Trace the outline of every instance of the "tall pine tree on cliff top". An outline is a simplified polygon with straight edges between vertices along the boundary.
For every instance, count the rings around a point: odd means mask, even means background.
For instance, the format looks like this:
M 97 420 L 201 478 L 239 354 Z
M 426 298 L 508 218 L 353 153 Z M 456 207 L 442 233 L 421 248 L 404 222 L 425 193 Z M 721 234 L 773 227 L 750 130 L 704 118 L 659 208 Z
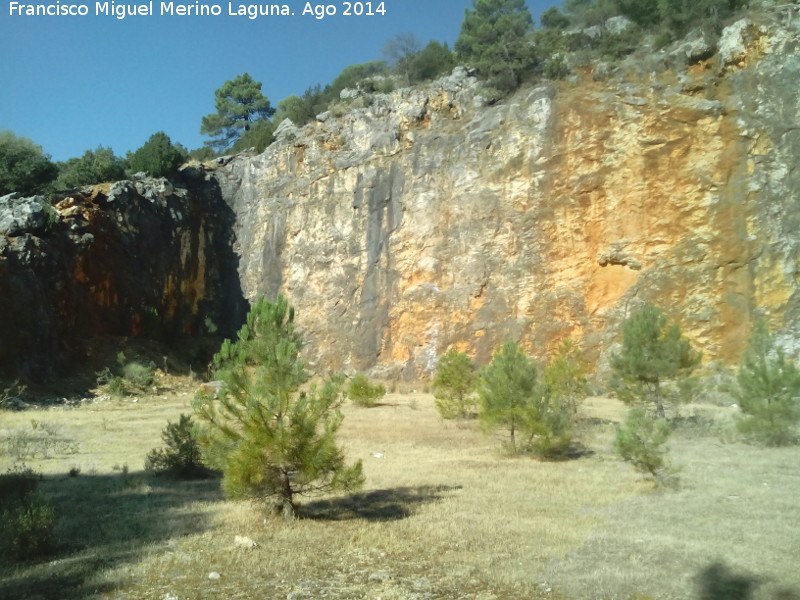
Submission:
M 262 83 L 253 80 L 249 73 L 244 73 L 229 81 L 225 82 L 222 87 L 215 91 L 215 107 L 217 112 L 203 117 L 201 127 L 201 133 L 216 137 L 207 144 L 219 150 L 225 150 L 238 141 L 258 121 L 268 119 L 274 114 L 275 110 L 261 91 Z
M 474 0 L 473 9 L 467 9 L 460 33 L 455 45 L 455 50 L 461 61 L 475 68 L 480 76 L 488 80 L 488 84 L 503 92 L 511 92 L 519 86 L 525 73 L 531 68 L 535 59 L 533 50 L 527 38 L 533 27 L 533 20 L 524 0 Z

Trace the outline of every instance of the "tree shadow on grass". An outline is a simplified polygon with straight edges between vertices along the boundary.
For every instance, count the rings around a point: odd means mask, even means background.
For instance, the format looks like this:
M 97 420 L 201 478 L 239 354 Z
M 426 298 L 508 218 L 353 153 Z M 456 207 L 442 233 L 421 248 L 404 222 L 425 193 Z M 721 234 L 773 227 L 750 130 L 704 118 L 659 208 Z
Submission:
M 218 480 L 178 481 L 142 473 L 122 473 L 111 475 L 47 476 L 38 487 L 54 507 L 57 517 L 56 534 L 57 546 L 51 554 L 29 562 L 13 564 L 0 563 L 0 598 L 35 600 L 73 600 L 113 591 L 116 587 L 115 583 L 93 581 L 98 574 L 126 562 L 137 560 L 145 546 L 204 531 L 207 527 L 207 515 L 185 507 L 197 502 L 212 502 L 222 499 Z
M 750 575 L 738 573 L 721 562 L 716 562 L 709 565 L 697 574 L 696 580 L 699 600 L 752 600 L 757 587 L 766 581 L 764 579 Z M 774 592 L 771 596 L 774 600 L 800 600 L 800 592 L 790 589 L 781 589 Z
M 305 518 L 318 520 L 337 521 L 361 519 L 374 522 L 398 520 L 410 517 L 422 505 L 442 499 L 450 492 L 461 489 L 461 486 L 419 486 L 417 487 L 403 487 L 359 493 L 346 497 L 312 502 L 301 506 L 300 513 Z

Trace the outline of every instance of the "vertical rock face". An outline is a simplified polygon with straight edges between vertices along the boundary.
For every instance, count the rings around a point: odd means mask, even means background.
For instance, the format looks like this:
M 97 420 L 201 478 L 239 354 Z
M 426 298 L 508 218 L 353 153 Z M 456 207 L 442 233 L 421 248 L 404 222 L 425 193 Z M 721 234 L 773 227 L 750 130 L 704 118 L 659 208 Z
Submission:
M 717 54 L 678 72 L 660 69 L 644 75 L 634 60 L 606 83 L 588 70 L 583 83 L 527 88 L 497 106 L 485 106 L 478 82 L 462 69 L 428 86 L 375 96 L 372 106 L 337 116 L 326 113 L 301 130 L 286 123 L 279 128 L 279 140 L 259 156 L 237 156 L 210 174 L 188 167 L 176 181 L 144 180 L 97 186 L 61 199 L 53 209 L 41 198 L 0 197 L 0 377 L 11 372 L 36 379 L 53 372 L 54 358 L 73 354 L 80 338 L 98 335 L 129 335 L 165 339 L 217 330 L 230 336 L 243 318 L 247 299 L 287 293 L 306 333 L 308 359 L 318 369 L 368 370 L 387 377 L 426 377 L 435 369 L 436 357 L 452 346 L 486 363 L 496 347 L 509 339 L 519 340 L 530 354 L 544 359 L 563 338 L 575 338 L 602 369 L 624 319 L 645 300 L 658 304 L 677 320 L 709 359 L 737 360 L 745 344 L 754 314 L 764 313 L 792 354 L 800 355 L 800 168 L 800 102 L 795 87 L 800 78 L 800 15 L 778 21 L 743 20 L 724 31 Z
M 79 340 L 100 335 L 137 336 L 168 340 L 203 332 L 211 322 L 223 333 L 231 333 L 243 317 L 245 306 L 236 274 L 237 258 L 231 249 L 233 216 L 221 198 L 217 183 L 198 170 L 185 169 L 181 181 L 152 180 L 126 181 L 96 186 L 61 199 L 53 208 L 41 199 L 8 198 L 1 211 L 0 252 L 0 367 L 3 373 L 39 381 L 50 376 L 70 357 L 80 358 Z
M 284 136 L 260 156 L 235 158 L 215 174 L 236 216 L 240 280 L 246 298 L 285 292 L 296 306 L 309 343 L 309 358 L 321 368 L 372 370 L 375 375 L 426 376 L 434 367 L 436 357 L 450 347 L 467 351 L 484 363 L 505 339 L 519 339 L 530 353 L 544 358 L 563 337 L 576 338 L 601 367 L 623 319 L 645 300 L 658 304 L 680 323 L 709 359 L 736 360 L 742 351 L 755 310 L 763 310 L 791 348 L 800 339 L 797 279 L 798 257 L 800 106 L 793 82 L 800 81 L 797 28 L 745 21 L 726 33 L 725 54 L 693 66 L 679 77 L 669 72 L 647 79 L 539 87 L 522 91 L 499 106 L 483 107 L 476 82 L 462 70 L 423 89 L 403 90 L 376 98 L 372 107 L 321 120 L 302 129 L 283 128 Z

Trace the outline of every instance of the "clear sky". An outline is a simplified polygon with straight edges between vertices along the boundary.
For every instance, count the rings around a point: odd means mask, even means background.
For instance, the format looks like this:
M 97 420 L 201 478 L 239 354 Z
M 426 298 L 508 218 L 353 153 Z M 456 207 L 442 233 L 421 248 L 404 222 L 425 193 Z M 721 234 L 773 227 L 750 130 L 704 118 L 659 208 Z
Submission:
M 379 59 L 385 43 L 396 34 L 410 32 L 425 43 L 430 40 L 454 43 L 466 8 L 472 7 L 472 0 L 398 0 L 372 1 L 373 9 L 382 4 L 387 14 L 370 16 L 334 16 L 321 19 L 301 14 L 307 4 L 305 0 L 278 0 L 287 3 L 295 16 L 255 18 L 229 15 L 228 0 L 180 0 L 184 4 L 219 4 L 221 16 L 172 16 L 160 14 L 161 0 L 153 0 L 153 15 L 125 17 L 95 16 L 95 0 L 19 0 L 62 8 L 83 4 L 88 8 L 88 16 L 12 16 L 13 0 L 0 0 L 0 128 L 32 139 L 56 160 L 65 160 L 102 145 L 111 147 L 119 156 L 138 148 L 159 129 L 190 149 L 200 147 L 207 138 L 199 133 L 201 117 L 214 111 L 214 90 L 244 71 L 263 84 L 262 91 L 274 106 L 286 96 L 300 94 L 311 85 L 329 83 L 348 65 Z M 536 22 L 544 9 L 561 2 L 556 0 L 526 0 Z M 327 0 L 342 14 L 344 1 Z M 137 0 L 118 0 L 117 5 L 135 6 Z M 247 0 L 232 1 L 234 10 Z

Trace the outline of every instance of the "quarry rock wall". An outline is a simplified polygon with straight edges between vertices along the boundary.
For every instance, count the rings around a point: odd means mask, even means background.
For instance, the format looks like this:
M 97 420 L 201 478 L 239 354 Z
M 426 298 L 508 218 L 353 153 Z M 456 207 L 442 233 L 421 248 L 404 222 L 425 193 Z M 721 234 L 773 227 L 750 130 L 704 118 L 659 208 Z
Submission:
M 326 113 L 304 128 L 281 127 L 279 140 L 259 156 L 237 156 L 214 174 L 235 214 L 240 280 L 247 299 L 284 292 L 296 306 L 312 364 L 326 369 L 363 370 L 389 377 L 426 377 L 435 366 L 436 356 L 453 346 L 485 363 L 504 340 L 517 339 L 533 355 L 545 359 L 563 338 L 574 338 L 601 370 L 618 338 L 619 324 L 638 306 L 650 300 L 675 318 L 709 360 L 736 361 L 742 352 L 755 314 L 765 314 L 788 348 L 798 349 L 798 292 L 800 109 L 796 88 L 800 58 L 796 18 L 793 24 L 744 20 L 723 33 L 724 53 L 677 71 L 644 73 L 622 67 L 606 81 L 595 81 L 588 67 L 581 81 L 528 88 L 497 105 L 487 106 L 478 83 L 463 69 L 428 86 L 376 96 L 370 106 L 338 116 Z

